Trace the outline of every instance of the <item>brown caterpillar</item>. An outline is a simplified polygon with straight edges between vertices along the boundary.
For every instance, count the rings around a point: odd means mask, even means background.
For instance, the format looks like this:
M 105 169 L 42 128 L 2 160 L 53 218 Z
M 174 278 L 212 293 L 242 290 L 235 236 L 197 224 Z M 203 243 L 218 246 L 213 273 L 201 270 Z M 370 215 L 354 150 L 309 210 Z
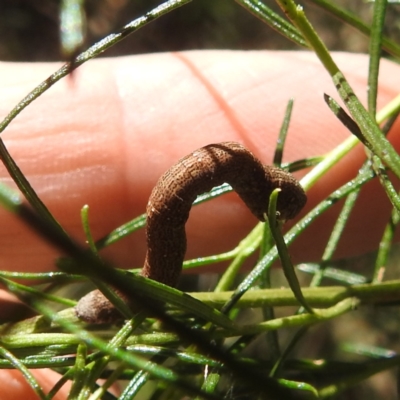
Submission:
M 185 226 L 193 203 L 198 195 L 202 194 L 224 183 L 229 183 L 251 211 L 260 221 L 264 221 L 268 209 L 269 197 L 274 189 L 280 188 L 281 192 L 278 197 L 277 211 L 281 220 L 293 219 L 305 205 L 307 198 L 299 182 L 290 174 L 276 167 L 264 165 L 248 150 L 237 142 L 225 142 L 208 145 L 197 150 L 180 160 L 161 176 L 150 196 L 147 207 L 147 255 L 140 275 L 174 287 L 179 279 L 186 250 L 186 239 Z M 89 323 L 101 323 L 112 322 L 120 317 L 114 306 L 97 290 L 83 297 L 76 306 L 76 313 L 79 318 Z

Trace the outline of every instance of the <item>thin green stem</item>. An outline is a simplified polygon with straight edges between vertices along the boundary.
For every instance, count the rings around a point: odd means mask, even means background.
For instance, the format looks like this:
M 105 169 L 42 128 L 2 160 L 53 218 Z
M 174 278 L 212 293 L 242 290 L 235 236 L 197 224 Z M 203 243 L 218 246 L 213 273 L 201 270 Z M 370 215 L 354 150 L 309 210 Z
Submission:
M 355 273 L 338 268 L 335 267 L 333 262 L 332 266 L 324 267 L 324 277 L 328 278 L 339 283 L 347 285 L 361 284 L 365 283 L 370 280 L 365 277 L 365 276 L 358 273 Z M 306 273 L 314 275 L 319 271 L 321 267 L 321 263 L 302 263 L 296 266 L 298 270 Z
M 399 302 L 400 298 L 400 280 L 394 280 L 375 284 L 361 284 L 345 286 L 309 287 L 303 287 L 302 292 L 308 303 L 313 307 L 321 308 L 324 307 L 329 307 L 344 299 L 351 297 L 355 297 L 360 300 L 362 304 L 369 304 L 392 303 Z M 299 302 L 294 295 L 291 289 L 287 288 L 279 288 L 277 289 L 265 289 L 261 290 L 255 289 L 246 292 L 236 303 L 236 307 L 240 308 L 269 306 L 274 307 L 299 306 Z M 224 307 L 226 303 L 236 292 L 228 291 L 230 292 L 214 293 L 201 292 L 195 293 L 190 293 L 190 295 L 203 302 L 210 304 L 219 309 Z
M 268 211 L 268 218 L 270 229 L 276 245 L 277 252 L 278 252 L 284 274 L 290 287 L 299 303 L 310 313 L 314 312 L 307 302 L 303 295 L 293 264 L 292 264 L 288 250 L 280 229 L 280 225 L 277 220 L 276 207 L 280 189 L 275 189 L 270 196 Z
M 282 9 L 288 18 L 290 19 L 294 26 L 298 28 L 309 45 L 315 52 L 324 66 L 331 76 L 333 76 L 340 71 L 339 69 L 333 60 L 325 45 L 305 16 L 302 7 L 296 4 L 291 0 L 276 0 L 278 4 Z
M 372 167 L 382 186 L 385 191 L 388 198 L 397 212 L 400 212 L 400 197 L 396 189 L 391 181 L 387 172 L 384 166 L 379 158 L 375 155 L 371 154 Z
M 315 273 L 311 282 L 310 287 L 319 286 L 321 282 L 324 275 L 326 264 L 333 256 L 345 227 L 349 219 L 350 214 L 354 208 L 355 204 L 361 190 L 359 189 L 349 194 L 341 211 L 332 230 L 330 237 L 324 251 L 321 261 L 323 267 L 319 269 L 318 273 Z
M 69 307 L 74 306 L 76 302 L 72 300 L 57 296 L 45 293 L 43 290 L 36 289 L 32 287 L 16 283 L 8 279 L 0 277 L 0 282 L 5 285 L 10 292 L 15 294 L 25 301 L 29 304 L 29 300 L 30 296 L 34 296 L 34 297 L 64 305 Z
M 104 399 L 108 389 L 114 384 L 116 383 L 119 378 L 126 368 L 127 367 L 123 364 L 119 365 L 115 369 L 102 385 L 90 396 L 89 400 L 95 400 Z M 121 400 L 120 396 L 118 399 Z
M 34 190 L 8 151 L 2 139 L 0 137 L 0 158 L 12 178 L 29 203 L 42 219 L 44 219 L 53 229 L 58 231 L 60 236 L 64 236 L 66 240 L 69 240 L 68 235 L 51 213 Z M 20 208 L 16 206 L 13 212 L 19 213 Z
M 85 370 L 86 359 L 87 355 L 87 348 L 86 344 L 79 343 L 77 350 L 76 357 L 74 368 L 73 380 L 71 389 L 69 393 L 68 399 L 77 399 L 83 388 L 86 379 L 87 373 Z
M 7 360 L 12 364 L 15 369 L 19 370 L 29 385 L 33 390 L 39 399 L 46 400 L 46 396 L 43 391 L 41 387 L 38 383 L 35 378 L 29 370 L 22 364 L 20 360 L 2 346 L 0 346 L 0 353 L 1 357 Z
M 314 309 L 312 313 L 300 314 L 279 318 L 269 321 L 265 321 L 258 324 L 250 325 L 243 325 L 232 331 L 228 330 L 229 331 L 222 330 L 217 332 L 218 336 L 223 337 L 246 335 L 252 335 L 259 334 L 273 330 L 292 328 L 301 326 L 303 327 L 326 321 L 335 318 L 356 308 L 358 304 L 357 300 L 353 298 L 348 298 L 327 309 Z
M 301 339 L 303 338 L 309 327 L 308 326 L 304 326 L 299 329 L 286 347 L 284 351 L 272 368 L 269 375 L 271 377 L 279 377 L 282 369 L 283 369 L 284 364 L 290 353 Z
M 273 162 L 274 166 L 280 167 L 282 163 L 283 151 L 288 131 L 292 112 L 293 108 L 294 100 L 290 99 L 288 103 L 286 108 L 283 122 L 280 130 L 276 147 Z
M 387 0 L 375 0 L 373 3 L 373 19 L 371 29 L 371 35 L 369 49 L 369 62 L 368 85 L 368 110 L 372 117 L 374 118 L 376 114 L 376 106 L 378 90 L 378 81 L 381 52 L 385 15 L 386 14 Z
M 367 36 L 371 36 L 371 28 L 365 23 L 356 15 L 349 11 L 339 6 L 335 3 L 330 0 L 311 0 L 312 3 L 322 8 L 330 13 L 340 20 L 343 21 L 360 32 Z M 382 38 L 382 44 L 384 49 L 391 54 L 399 58 L 400 58 L 400 46 L 396 42 L 384 36 Z
M 97 248 L 91 232 L 89 220 L 89 207 L 88 205 L 84 205 L 81 210 L 81 217 L 83 229 L 85 233 L 87 243 L 88 243 L 89 247 L 93 254 L 97 256 L 99 256 Z
M 393 242 L 396 229 L 400 221 L 400 215 L 398 209 L 393 209 L 388 223 L 385 228 L 381 241 L 380 241 L 378 253 L 376 259 L 372 282 L 375 284 L 381 282 L 383 279 Z
M 273 11 L 268 7 L 261 1 L 257 0 L 235 0 L 239 4 L 273 29 L 281 34 L 285 37 L 302 47 L 307 47 L 307 44 L 299 32 L 295 27 Z
M 147 371 L 139 370 L 126 386 L 123 391 L 119 396 L 119 400 L 130 400 L 136 397 L 134 397 L 143 386 L 149 379 L 150 375 Z

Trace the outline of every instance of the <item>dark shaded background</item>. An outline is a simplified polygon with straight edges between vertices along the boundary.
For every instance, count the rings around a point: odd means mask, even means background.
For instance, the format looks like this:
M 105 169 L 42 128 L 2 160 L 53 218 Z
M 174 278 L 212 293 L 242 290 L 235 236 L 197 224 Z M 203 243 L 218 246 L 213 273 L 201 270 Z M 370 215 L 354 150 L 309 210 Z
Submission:
M 232 0 L 196 0 L 178 9 L 143 28 L 106 52 L 103 56 L 135 54 L 140 53 L 197 49 L 299 49 L 296 45 L 279 35 Z M 60 60 L 59 37 L 59 0 L 0 0 L 0 60 L 9 61 L 49 61 Z M 87 0 L 85 5 L 87 16 L 87 26 L 86 46 L 90 45 L 161 3 L 161 0 Z M 368 47 L 367 40 L 353 29 L 343 24 L 318 7 L 305 2 L 304 7 L 310 19 L 331 50 L 344 50 L 356 52 L 366 52 Z M 360 0 L 337 0 L 335 4 L 341 4 L 361 17 L 368 22 L 371 16 L 371 4 Z M 399 6 L 390 5 L 387 21 L 391 20 L 389 33 L 392 37 L 399 32 L 398 14 Z M 279 13 L 279 8 L 271 0 L 265 3 Z

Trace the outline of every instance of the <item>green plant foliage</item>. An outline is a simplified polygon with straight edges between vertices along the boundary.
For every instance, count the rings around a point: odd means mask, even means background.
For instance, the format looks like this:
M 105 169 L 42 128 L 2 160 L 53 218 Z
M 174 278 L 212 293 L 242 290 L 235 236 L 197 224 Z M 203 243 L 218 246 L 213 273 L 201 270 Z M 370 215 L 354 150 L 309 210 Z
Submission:
M 47 208 L 23 174 L 0 137 L 0 157 L 24 197 L 4 184 L 0 185 L 0 204 L 38 233 L 43 240 L 63 251 L 68 257 L 54 261 L 61 271 L 41 274 L 0 271 L 0 283 L 36 311 L 36 316 L 16 322 L 10 321 L 0 325 L 0 369 L 19 369 L 40 400 L 53 398 L 65 382 L 72 381 L 69 399 L 202 399 L 243 398 L 259 399 L 339 398 L 342 393 L 352 393 L 352 399 L 364 398 L 357 388 L 367 385 L 371 376 L 400 366 L 400 358 L 393 349 L 372 345 L 360 337 L 353 343 L 338 340 L 317 357 L 312 351 L 313 331 L 334 329 L 345 318 L 349 322 L 359 306 L 367 313 L 379 304 L 379 326 L 371 325 L 381 335 L 399 331 L 398 321 L 392 322 L 400 300 L 400 279 L 384 280 L 395 233 L 399 220 L 400 201 L 391 177 L 400 178 L 400 157 L 386 136 L 400 110 L 399 97 L 377 113 L 379 64 L 384 50 L 398 60 L 400 49 L 399 43 L 384 35 L 387 10 L 394 6 L 383 0 L 370 3 L 371 23 L 333 1 L 315 0 L 309 1 L 369 38 L 368 109 L 364 107 L 331 56 L 327 47 L 308 17 L 308 10 L 291 0 L 276 0 L 276 4 L 253 0 L 236 0 L 249 17 L 260 20 L 266 31 L 273 30 L 296 45 L 314 52 L 337 88 L 337 92 L 324 96 L 328 106 L 353 135 L 327 154 L 281 165 L 285 139 L 290 133 L 290 116 L 296 101 L 289 101 L 273 162 L 288 170 L 309 169 L 301 182 L 307 191 L 361 141 L 369 158 L 355 177 L 324 199 L 283 236 L 275 216 L 278 192 L 272 193 L 267 223 L 260 223 L 229 252 L 186 261 L 182 268 L 202 271 L 202 267 L 215 263 L 227 262 L 228 266 L 211 292 L 187 293 L 112 267 L 103 261 L 101 250 L 143 228 L 146 222 L 146 215 L 140 215 L 96 241 L 92 236 L 89 215 L 90 204 L 82 207 L 82 223 L 88 244 L 86 248 L 71 238 Z M 150 23 L 157 24 L 165 15 L 179 13 L 191 21 L 190 0 L 170 0 L 154 4 L 152 8 L 82 51 L 92 2 L 63 0 L 60 11 L 62 49 L 68 61 L 21 100 L 0 123 L 0 132 L 4 132 L 12 121 L 49 88 L 88 61 L 114 46 Z M 393 205 L 393 211 L 383 235 L 372 270 L 366 267 L 353 271 L 350 267 L 354 260 L 335 261 L 334 256 L 343 231 L 357 204 L 358 196 L 364 184 L 373 179 L 379 179 Z M 342 199 L 344 204 L 333 228 L 320 262 L 292 266 L 289 247 L 316 218 Z M 77 303 L 64 288 L 77 287 L 87 280 L 100 289 L 126 318 L 122 325 L 88 326 L 77 319 L 72 307 Z M 30 371 L 35 368 L 50 368 L 60 373 L 60 380 L 46 395 Z M 233 1 L 204 3 L 213 15 L 230 15 Z M 194 204 L 210 201 L 230 191 L 229 185 L 223 185 L 199 197 Z M 112 288 L 131 295 L 142 307 L 138 313 L 128 307 Z M 251 271 L 244 276 L 239 273 L 240 267 L 254 255 L 259 255 Z M 108 390 L 116 381 L 123 386 L 119 398 Z M 260 311 L 251 323 L 243 323 L 242 315 L 250 314 Z M 284 274 L 271 271 L 271 266 L 280 260 Z M 264 351 L 263 357 L 251 349 L 258 344 Z M 347 112 L 335 101 L 334 96 L 342 99 Z M 375 391 L 369 398 L 382 398 Z

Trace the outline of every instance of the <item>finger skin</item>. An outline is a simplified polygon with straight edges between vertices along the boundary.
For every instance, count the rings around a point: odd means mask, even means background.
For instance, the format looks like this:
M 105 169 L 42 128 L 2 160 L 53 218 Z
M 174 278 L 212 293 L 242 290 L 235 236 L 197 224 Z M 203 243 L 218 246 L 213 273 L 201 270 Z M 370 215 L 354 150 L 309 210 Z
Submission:
M 347 137 L 348 133 L 329 111 L 322 98 L 324 92 L 338 98 L 331 80 L 313 54 L 296 52 L 260 52 L 195 51 L 95 60 L 78 69 L 72 80 L 62 80 L 20 114 L 2 135 L 11 153 L 45 203 L 73 237 L 84 241 L 79 214 L 83 204 L 89 204 L 91 228 L 96 239 L 143 212 L 150 192 L 160 175 L 181 157 L 202 146 L 214 142 L 233 140 L 241 142 L 267 163 L 271 163 L 276 139 L 289 97 L 296 99 L 285 152 L 285 161 L 326 153 Z M 229 250 L 256 222 L 237 197 L 231 195 L 193 209 L 188 226 L 188 258 Z M 0 210 L 0 240 L 2 253 L 0 269 L 15 270 L 46 270 L 54 268 L 53 261 L 57 253 L 4 210 Z M 375 185 L 370 186 L 370 195 L 359 202 L 367 207 L 351 219 L 349 228 L 338 254 L 355 254 L 375 248 L 388 214 L 388 204 Z M 0 111 L 3 117 L 20 98 L 57 68 L 56 64 L 4 64 L 0 65 L 0 86 L 4 97 Z M 310 191 L 307 210 L 330 192 L 355 174 L 364 158 L 363 149 L 355 150 Z M 127 267 L 142 266 L 145 252 L 144 233 L 140 231 L 104 252 L 117 265 Z M 292 248 L 296 260 L 312 260 L 320 255 L 327 235 L 332 212 L 315 223 L 303 240 Z M 338 53 L 334 57 L 361 98 L 365 99 L 365 79 L 368 59 L 364 56 Z M 383 105 L 395 96 L 399 81 L 398 66 L 382 61 L 379 105 Z M 1 169 L 2 181 L 9 183 L 6 172 Z M 372 216 L 368 211 L 372 206 L 375 211 Z M 346 241 L 351 237 L 351 247 Z
M 25 380 L 20 372 L 16 370 L 0 370 L 0 382 L 2 382 L 0 389 L 0 400 L 18 399 L 31 400 L 37 400 L 38 398 L 34 391 Z M 48 369 L 39 369 L 30 371 L 42 388 L 46 395 L 52 388 L 55 383 L 60 379 L 60 375 L 55 372 Z M 71 385 L 67 382 L 53 398 L 55 400 L 61 400 L 66 399 Z
M 72 78 L 58 83 L 20 114 L 2 135 L 9 150 L 42 199 L 69 233 L 84 243 L 79 213 L 84 203 L 90 206 L 90 222 L 94 237 L 99 238 L 126 221 L 144 212 L 148 197 L 159 176 L 181 157 L 206 144 L 224 141 L 240 141 L 266 163 L 271 163 L 277 136 L 289 97 L 296 99 L 284 159 L 290 161 L 328 152 L 347 137 L 348 133 L 335 118 L 323 102 L 324 91 L 338 100 L 334 85 L 313 54 L 302 52 L 260 52 L 194 51 L 188 52 L 94 60 L 78 69 Z M 229 195 L 195 208 L 188 223 L 188 258 L 227 251 L 257 223 L 236 195 Z M 54 259 L 59 253 L 44 243 L 19 221 L 4 210 L 0 210 L 0 270 L 41 271 L 54 269 Z M 376 248 L 391 209 L 377 183 L 370 184 L 360 200 L 355 214 L 351 218 L 337 255 L 354 255 Z M 18 64 L 2 63 L 0 67 L 0 86 L 2 97 L 0 116 L 4 117 L 17 102 L 39 83 L 58 68 L 59 64 Z M 333 190 L 355 175 L 365 156 L 360 146 L 343 160 L 309 192 L 309 201 L 303 214 Z M 335 209 L 320 218 L 292 248 L 293 261 L 315 260 L 320 256 L 335 214 Z M 143 263 L 145 251 L 143 232 L 138 232 L 103 252 L 116 266 L 139 267 Z M 337 53 L 334 57 L 357 93 L 365 101 L 367 66 L 367 56 Z M 394 98 L 400 85 L 399 68 L 385 60 L 381 66 L 380 107 Z M 390 136 L 394 146 L 398 145 L 398 125 Z M 11 183 L 3 167 L 0 172 L 2 182 Z M 0 380 L 9 379 L 9 371 L 0 371 Z M 0 385 L 0 398 L 12 398 L 2 396 L 6 385 Z

